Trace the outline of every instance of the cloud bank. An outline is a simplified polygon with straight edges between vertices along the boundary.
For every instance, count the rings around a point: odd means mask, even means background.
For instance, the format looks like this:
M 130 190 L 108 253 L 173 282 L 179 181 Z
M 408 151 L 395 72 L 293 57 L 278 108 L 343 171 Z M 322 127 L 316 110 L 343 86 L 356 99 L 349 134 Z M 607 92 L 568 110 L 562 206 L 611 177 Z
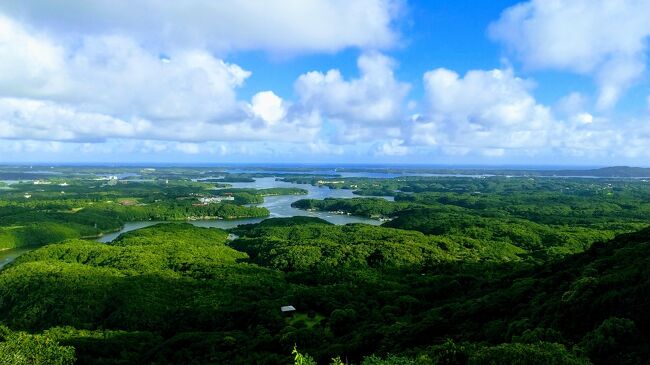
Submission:
M 393 0 L 278 0 L 274 1 L 258 0 L 239 1 L 235 0 L 192 0 L 176 1 L 140 0 L 136 3 L 128 0 L 95 0 L 91 2 L 84 0 L 11 0 L 0 2 L 0 12 L 19 19 L 40 29 L 68 36 L 79 34 L 95 35 L 116 34 L 127 35 L 150 47 L 169 48 L 205 48 L 220 52 L 243 50 L 264 50 L 272 52 L 334 52 L 350 47 L 379 49 L 393 46 L 399 38 L 392 25 L 401 11 L 402 2 Z
M 0 2 L 0 151 L 3 156 L 62 154 L 66 156 L 124 154 L 239 156 L 279 159 L 331 156 L 337 160 L 362 156 L 375 160 L 398 159 L 427 163 L 432 156 L 468 157 L 484 161 L 497 161 L 514 156 L 522 160 L 543 156 L 550 158 L 644 159 L 650 157 L 650 96 L 645 114 L 618 119 L 612 110 L 628 88 L 642 80 L 646 68 L 650 27 L 650 0 L 618 1 L 527 1 L 505 10 L 489 29 L 490 36 L 517 60 L 514 66 L 459 71 L 439 64 L 418 72 L 422 81 L 403 81 L 398 75 L 409 66 L 390 54 L 404 40 L 395 25 L 406 6 L 403 1 L 375 0 L 343 1 L 223 1 L 191 0 L 180 2 L 146 0 L 136 3 L 119 0 L 80 1 L 25 0 Z M 231 55 L 252 52 L 296 57 L 337 53 L 348 49 L 358 54 L 355 69 L 300 69 L 283 87 L 254 90 L 245 89 L 247 82 L 264 72 L 273 72 L 273 67 L 250 70 L 232 61 Z M 556 70 L 592 76 L 598 89 L 593 107 L 587 94 L 572 92 L 550 105 L 537 99 L 535 78 L 519 75 L 530 70 Z M 278 92 L 288 87 L 293 93 Z
M 566 70 L 595 77 L 599 88 L 597 107 L 602 110 L 612 107 L 618 100 L 624 91 L 642 75 L 646 67 L 650 29 L 650 0 L 611 1 L 607 0 L 535 0 L 518 4 L 504 11 L 500 19 L 490 26 L 490 36 L 504 44 L 528 67 L 536 69 L 553 69 Z

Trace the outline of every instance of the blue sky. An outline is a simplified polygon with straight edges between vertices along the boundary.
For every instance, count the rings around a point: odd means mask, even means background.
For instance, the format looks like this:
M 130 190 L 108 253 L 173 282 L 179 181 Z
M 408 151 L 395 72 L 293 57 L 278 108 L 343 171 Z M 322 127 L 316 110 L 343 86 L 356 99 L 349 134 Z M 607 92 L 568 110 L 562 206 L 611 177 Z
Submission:
M 647 71 L 650 34 L 650 0 L 415 1 L 389 0 L 224 1 L 190 0 L 184 2 L 108 0 L 12 0 L 0 4 L 0 162 L 184 162 L 189 163 L 250 162 L 535 165 L 650 165 L 650 84 Z
M 465 1 L 411 1 L 405 3 L 404 16 L 397 19 L 394 28 L 402 38 L 400 44 L 383 52 L 397 60 L 399 64 L 396 73 L 399 79 L 411 83 L 414 89 L 412 96 L 416 98 L 421 97 L 422 91 L 422 74 L 434 66 L 446 65 L 462 73 L 472 69 L 489 69 L 501 67 L 501 48 L 487 37 L 487 27 L 507 7 L 517 3 L 516 1 L 491 1 L 487 2 Z M 272 68 L 272 72 L 261 73 L 247 81 L 244 92 L 251 96 L 261 89 L 275 89 L 283 97 L 294 97 L 292 84 L 296 77 L 308 70 L 326 70 L 334 68 L 339 69 L 346 77 L 358 77 L 356 59 L 363 50 L 356 48 L 350 48 L 338 52 L 279 57 L 270 55 L 266 52 L 243 52 L 231 55 L 228 59 L 250 70 Z

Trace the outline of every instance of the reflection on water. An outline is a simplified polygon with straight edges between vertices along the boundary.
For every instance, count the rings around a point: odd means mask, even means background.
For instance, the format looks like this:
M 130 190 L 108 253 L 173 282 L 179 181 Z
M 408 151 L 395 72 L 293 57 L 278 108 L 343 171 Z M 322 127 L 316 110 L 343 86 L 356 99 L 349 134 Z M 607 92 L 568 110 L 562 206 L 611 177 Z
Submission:
M 11 262 L 16 258 L 24 253 L 31 251 L 34 248 L 15 248 L 17 249 L 12 249 L 4 250 L 0 251 L 0 271 L 5 266 Z
M 110 242 L 116 239 L 120 234 L 146 227 L 157 224 L 163 222 L 153 221 L 144 221 L 140 222 L 127 222 L 124 226 L 120 231 L 112 233 L 106 234 L 96 240 L 104 243 Z
M 308 195 L 274 196 L 265 197 L 264 203 L 260 205 L 269 209 L 271 217 L 309 216 L 322 218 L 335 224 L 359 223 L 376 224 L 381 223 L 377 220 L 354 216 L 340 215 L 327 212 L 315 212 L 302 210 L 291 207 L 292 202 L 302 199 L 348 198 L 353 198 L 352 190 L 344 189 L 332 189 L 322 186 L 314 186 L 307 184 L 298 184 L 282 181 L 278 181 L 272 176 L 267 178 L 258 178 L 255 182 L 247 183 L 232 183 L 234 188 L 251 188 L 260 189 L 277 187 L 296 188 L 300 188 L 308 191 Z
M 264 202 L 258 206 L 267 208 L 270 212 L 270 218 L 282 217 L 303 216 L 317 217 L 335 224 L 362 223 L 377 225 L 382 223 L 378 220 L 355 216 L 338 214 L 327 212 L 306 211 L 291 207 L 292 203 L 300 199 L 353 198 L 352 190 L 340 189 L 333 189 L 305 184 L 298 184 L 276 180 L 273 176 L 263 178 L 257 178 L 255 182 L 235 183 L 229 183 L 234 188 L 246 188 L 261 189 L 279 187 L 297 187 L 308 191 L 308 195 L 276 196 L 265 197 Z M 248 219 L 224 220 L 206 220 L 188 221 L 193 225 L 201 227 L 210 227 L 226 229 L 235 227 L 242 224 L 249 224 L 258 223 L 267 218 L 246 218 Z M 116 239 L 120 234 L 164 222 L 150 221 L 128 223 L 118 232 L 107 234 L 98 239 L 99 242 L 110 242 Z
M 264 198 L 264 203 L 259 205 L 268 209 L 272 218 L 279 217 L 306 216 L 317 217 L 335 224 L 362 223 L 374 225 L 381 224 L 379 220 L 355 216 L 337 214 L 326 212 L 306 211 L 291 207 L 292 203 L 300 199 L 350 198 L 359 197 L 352 194 L 352 190 L 340 189 L 331 189 L 327 187 L 278 181 L 273 176 L 263 178 L 257 178 L 255 182 L 245 183 L 229 183 L 235 188 L 249 188 L 260 189 L 278 187 L 297 187 L 308 191 L 308 195 L 282 196 L 269 196 Z M 193 225 L 201 227 L 211 227 L 225 229 L 232 228 L 242 224 L 249 224 L 258 223 L 267 218 L 249 218 L 233 220 L 205 220 L 189 221 Z M 144 221 L 140 222 L 129 222 L 118 232 L 106 234 L 96 240 L 105 243 L 115 240 L 120 234 L 161 223 L 169 223 L 157 221 Z M 0 269 L 22 254 L 30 251 L 34 248 L 20 248 L 0 251 Z M 393 197 L 382 197 L 390 200 Z

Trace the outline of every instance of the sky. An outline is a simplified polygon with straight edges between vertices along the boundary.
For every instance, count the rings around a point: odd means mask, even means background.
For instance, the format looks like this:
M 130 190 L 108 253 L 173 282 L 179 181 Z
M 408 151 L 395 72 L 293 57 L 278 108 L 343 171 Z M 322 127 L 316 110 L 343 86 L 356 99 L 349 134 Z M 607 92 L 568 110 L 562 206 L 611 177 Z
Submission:
M 650 0 L 533 0 L 529 1 L 409 0 L 175 0 L 4 0 L 0 2 L 0 163 L 125 163 L 337 163 L 459 165 L 627 165 L 650 166 L 650 84 L 648 76 L 650 37 Z

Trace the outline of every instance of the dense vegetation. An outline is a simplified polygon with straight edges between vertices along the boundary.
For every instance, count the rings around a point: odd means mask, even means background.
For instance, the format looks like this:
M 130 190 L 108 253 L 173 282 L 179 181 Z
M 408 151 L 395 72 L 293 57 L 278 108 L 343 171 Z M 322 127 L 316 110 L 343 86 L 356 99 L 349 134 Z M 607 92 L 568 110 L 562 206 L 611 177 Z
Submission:
M 315 210 L 336 212 L 340 214 L 348 213 L 371 218 L 385 218 L 394 216 L 398 213 L 416 205 L 410 204 L 395 203 L 379 198 L 364 198 L 342 199 L 328 198 L 323 200 L 307 199 L 302 199 L 295 202 L 291 205 L 294 207 L 307 210 Z
M 594 169 L 564 169 L 560 170 L 554 169 L 533 170 L 529 169 L 500 169 L 480 168 L 476 169 L 466 168 L 459 169 L 443 168 L 424 168 L 420 167 L 416 168 L 338 168 L 337 172 L 341 173 L 350 172 L 367 172 L 383 174 L 421 174 L 444 175 L 454 175 L 507 176 L 548 176 L 571 177 L 604 177 L 611 178 L 622 177 L 627 178 L 631 177 L 635 178 L 650 177 L 650 168 L 633 167 L 625 166 L 614 166 Z
M 5 185 L 5 189 L 0 191 L 0 250 L 26 246 L 35 246 L 67 239 L 96 237 L 102 234 L 119 230 L 126 222 L 141 221 L 179 221 L 199 219 L 232 219 L 266 217 L 270 214 L 266 208 L 251 206 L 262 203 L 265 196 L 306 194 L 306 190 L 294 188 L 245 189 L 222 188 L 213 184 L 182 179 L 173 180 L 125 181 L 71 178 L 63 179 L 58 176 L 50 179 Z M 201 205 L 199 198 L 220 198 L 229 197 L 233 199 Z
M 336 225 L 311 217 L 275 218 L 230 229 L 201 228 L 185 223 L 161 224 L 129 232 L 107 245 L 85 239 L 135 220 L 184 220 L 191 217 L 265 216 L 269 211 L 243 205 L 260 197 L 275 194 L 303 194 L 303 189 L 216 189 L 212 183 L 190 181 L 187 176 L 215 176 L 215 171 L 182 169 L 139 171 L 154 181 L 124 183 L 105 180 L 68 179 L 68 185 L 50 184 L 12 184 L 0 193 L 0 245 L 11 247 L 27 241 L 45 246 L 24 254 L 0 271 L 0 364 L 340 364 L 385 365 L 422 364 L 644 364 L 650 356 L 650 227 L 650 184 L 640 180 L 596 180 L 527 178 L 401 177 L 393 179 L 336 178 L 337 188 L 368 189 L 395 197 L 395 202 L 377 198 L 299 200 L 296 207 L 387 218 L 381 227 L 361 224 Z M 202 205 L 200 198 L 234 196 L 234 201 Z M 292 305 L 297 311 L 284 315 L 280 307 Z M 319 179 L 313 176 L 284 176 L 288 179 Z
M 269 213 L 266 208 L 250 207 L 226 203 L 197 205 L 189 201 L 157 202 L 144 205 L 127 206 L 114 202 L 91 202 L 70 200 L 60 202 L 40 201 L 38 206 L 29 207 L 24 204 L 13 204 L 0 207 L 0 248 L 8 248 L 57 242 L 70 238 L 96 237 L 105 232 L 119 230 L 126 222 L 152 220 L 224 219 L 232 219 L 248 217 L 267 217 Z
M 582 251 L 593 243 L 613 238 L 615 234 L 630 232 L 645 227 L 650 216 L 650 184 L 644 181 L 624 180 L 611 180 L 596 181 L 582 179 L 496 178 L 408 178 L 364 181 L 366 185 L 372 184 L 375 189 L 393 189 L 394 202 L 379 198 L 331 199 L 317 200 L 309 199 L 296 201 L 293 206 L 303 209 L 328 211 L 387 219 L 383 226 L 417 231 L 440 236 L 460 236 L 483 241 L 508 243 L 526 250 L 537 257 L 555 257 Z
M 307 195 L 307 190 L 296 188 L 267 188 L 263 189 L 241 188 L 224 188 L 218 190 L 219 196 L 234 196 L 234 204 L 258 204 L 263 203 L 264 197 L 282 195 Z
M 629 234 L 556 262 L 540 264 L 512 261 L 517 249 L 504 253 L 499 245 L 466 249 L 463 244 L 419 233 L 365 225 L 335 226 L 316 219 L 274 219 L 235 230 L 241 236 L 229 245 L 225 231 L 170 224 L 130 232 L 108 246 L 88 241 L 69 241 L 26 253 L 0 275 L 0 320 L 15 330 L 38 333 L 64 346 L 74 346 L 79 363 L 132 363 L 144 359 L 149 363 L 183 363 L 286 364 L 294 343 L 322 363 L 339 354 L 355 362 L 369 355 L 401 354 L 382 360 L 367 357 L 365 364 L 430 363 L 483 364 L 498 360 L 526 358 L 525 364 L 584 364 L 639 363 L 648 356 L 647 339 L 650 321 L 646 312 L 650 279 L 650 230 Z M 280 315 L 279 306 L 293 304 L 299 313 L 287 318 Z
M 32 335 L 22 332 L 16 332 L 12 331 L 6 327 L 0 325 L 0 363 L 4 364 L 19 365 L 48 364 L 46 365 L 72 365 L 75 360 L 75 351 L 73 347 L 67 346 L 61 346 L 49 336 L 37 335 Z

